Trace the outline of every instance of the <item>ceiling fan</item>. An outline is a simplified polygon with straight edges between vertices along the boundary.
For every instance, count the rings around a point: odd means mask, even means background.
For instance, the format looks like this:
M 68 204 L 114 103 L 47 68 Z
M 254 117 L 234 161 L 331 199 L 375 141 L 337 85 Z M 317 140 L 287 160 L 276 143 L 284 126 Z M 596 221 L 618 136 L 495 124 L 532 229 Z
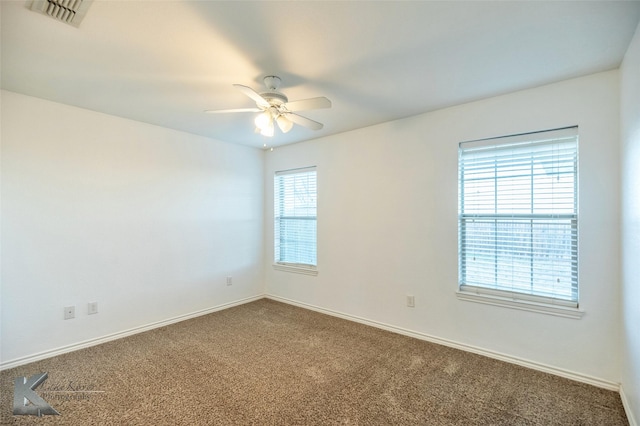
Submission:
M 232 85 L 257 103 L 255 108 L 246 108 L 219 110 L 206 110 L 207 113 L 259 112 L 254 121 L 256 126 L 256 131 L 267 137 L 274 136 L 275 123 L 284 134 L 290 131 L 294 123 L 315 130 L 323 129 L 323 124 L 300 115 L 295 112 L 301 111 L 331 107 L 331 101 L 325 97 L 318 97 L 288 102 L 288 97 L 278 90 L 281 80 L 278 76 L 266 76 L 263 80 L 268 91 L 258 93 L 247 86 L 236 84 Z

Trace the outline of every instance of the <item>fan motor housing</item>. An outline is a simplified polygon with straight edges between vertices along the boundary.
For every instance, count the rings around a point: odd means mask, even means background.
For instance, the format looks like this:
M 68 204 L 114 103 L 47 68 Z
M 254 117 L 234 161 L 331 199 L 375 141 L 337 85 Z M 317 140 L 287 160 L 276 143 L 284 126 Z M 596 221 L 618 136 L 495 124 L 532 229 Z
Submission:
M 288 100 L 287 96 L 280 92 L 274 92 L 276 91 L 272 92 L 266 92 L 260 93 L 260 97 L 261 96 L 270 103 L 269 104 L 278 106 L 288 102 Z

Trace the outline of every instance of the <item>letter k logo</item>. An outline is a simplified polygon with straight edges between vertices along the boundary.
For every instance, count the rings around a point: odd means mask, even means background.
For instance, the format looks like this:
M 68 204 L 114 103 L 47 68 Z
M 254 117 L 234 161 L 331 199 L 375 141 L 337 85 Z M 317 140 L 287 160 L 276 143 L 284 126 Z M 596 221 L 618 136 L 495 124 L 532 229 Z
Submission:
M 31 376 L 28 380 L 24 377 L 19 377 L 15 378 L 14 397 L 14 402 L 13 415 L 32 415 L 40 417 L 44 415 L 59 415 L 59 413 L 54 409 L 42 398 L 37 394 L 34 390 L 47 379 L 48 373 L 40 373 Z M 28 405 L 30 401 L 31 405 Z

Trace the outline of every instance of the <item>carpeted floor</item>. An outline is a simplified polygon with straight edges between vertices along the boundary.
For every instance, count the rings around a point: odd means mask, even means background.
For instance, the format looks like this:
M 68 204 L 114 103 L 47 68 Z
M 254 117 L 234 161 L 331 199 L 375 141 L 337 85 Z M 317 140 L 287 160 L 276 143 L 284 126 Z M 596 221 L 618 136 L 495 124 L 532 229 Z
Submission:
M 37 424 L 92 425 L 337 425 L 624 425 L 628 424 L 618 393 L 613 392 L 476 355 L 399 335 L 262 298 L 254 302 L 115 341 L 0 372 L 0 420 L 3 425 Z M 61 416 L 12 416 L 14 378 L 47 371 L 48 379 L 36 390 Z

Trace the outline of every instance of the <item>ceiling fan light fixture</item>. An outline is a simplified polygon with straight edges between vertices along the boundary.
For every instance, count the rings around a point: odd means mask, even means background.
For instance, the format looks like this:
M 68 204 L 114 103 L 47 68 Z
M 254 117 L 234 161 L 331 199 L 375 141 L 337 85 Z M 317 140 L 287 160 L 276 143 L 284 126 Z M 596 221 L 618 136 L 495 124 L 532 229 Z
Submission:
M 297 114 L 297 112 L 308 110 L 331 107 L 331 101 L 324 97 L 320 97 L 298 100 L 290 102 L 285 94 L 278 91 L 281 81 L 277 76 L 269 75 L 264 78 L 264 83 L 267 88 L 266 92 L 259 93 L 247 86 L 236 84 L 232 85 L 256 103 L 256 108 L 240 108 L 221 110 L 207 110 L 208 113 L 253 112 L 259 113 L 254 117 L 255 132 L 268 137 L 273 137 L 276 123 L 282 133 L 288 133 L 295 124 L 306 127 L 312 130 L 319 130 L 323 128 L 323 124 Z M 69 0 L 55 0 L 59 1 L 71 1 Z
M 293 122 L 286 117 L 285 115 L 281 114 L 280 113 L 276 119 L 278 126 L 283 133 L 287 133 L 291 130 L 293 126 Z
M 271 123 L 271 127 L 273 127 L 271 114 L 270 114 L 269 110 L 265 110 L 256 116 L 254 122 L 257 128 L 261 129 L 262 130 L 266 129 Z
M 269 137 L 273 137 L 274 135 L 274 126 L 272 121 L 270 121 L 268 126 L 264 127 L 266 128 L 261 129 L 260 133 L 264 136 Z

